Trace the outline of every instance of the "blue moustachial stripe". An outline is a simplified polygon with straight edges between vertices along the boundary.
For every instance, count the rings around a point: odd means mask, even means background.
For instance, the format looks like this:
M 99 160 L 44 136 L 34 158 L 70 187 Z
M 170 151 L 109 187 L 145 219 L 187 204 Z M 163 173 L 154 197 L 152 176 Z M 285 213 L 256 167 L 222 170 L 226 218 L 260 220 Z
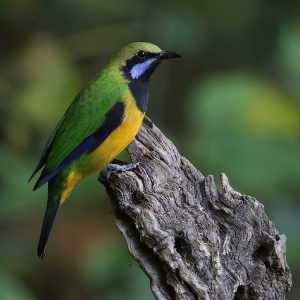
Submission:
M 146 60 L 147 61 L 135 65 L 131 68 L 130 73 L 132 79 L 137 79 L 141 77 L 151 66 L 154 61 L 156 61 L 156 59 L 154 58 L 153 58 Z

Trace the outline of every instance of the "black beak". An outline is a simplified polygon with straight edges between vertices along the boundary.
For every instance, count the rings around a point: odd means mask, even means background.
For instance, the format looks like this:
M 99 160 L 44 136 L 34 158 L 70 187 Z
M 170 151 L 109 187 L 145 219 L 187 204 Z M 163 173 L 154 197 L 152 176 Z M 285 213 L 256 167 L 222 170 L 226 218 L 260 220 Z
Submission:
M 158 57 L 159 59 L 160 60 L 174 58 L 182 58 L 182 56 L 174 52 L 168 51 L 162 51 L 159 55 Z

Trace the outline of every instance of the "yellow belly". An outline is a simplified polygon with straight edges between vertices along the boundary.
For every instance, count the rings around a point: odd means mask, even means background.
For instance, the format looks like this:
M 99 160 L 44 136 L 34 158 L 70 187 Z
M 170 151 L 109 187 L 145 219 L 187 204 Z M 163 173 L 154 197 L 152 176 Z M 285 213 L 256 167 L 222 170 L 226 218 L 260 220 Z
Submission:
M 91 159 L 94 166 L 96 170 L 103 168 L 106 164 L 113 160 L 117 155 L 125 149 L 134 138 L 138 132 L 142 124 L 145 113 L 141 112 L 136 105 L 135 101 L 131 94 L 128 94 L 125 100 L 125 115 L 122 124 L 114 130 L 104 142 L 97 148 L 91 153 Z
M 69 196 L 74 187 L 81 179 L 83 177 L 81 173 L 77 172 L 71 172 L 67 178 L 66 182 L 64 186 L 64 188 L 61 195 L 60 201 L 60 205 L 64 203 L 65 201 Z

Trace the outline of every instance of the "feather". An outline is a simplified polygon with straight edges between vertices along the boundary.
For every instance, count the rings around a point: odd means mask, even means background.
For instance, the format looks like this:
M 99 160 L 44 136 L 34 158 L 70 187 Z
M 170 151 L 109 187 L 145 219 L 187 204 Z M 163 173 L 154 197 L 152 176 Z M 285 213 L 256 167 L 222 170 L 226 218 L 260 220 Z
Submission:
M 33 191 L 37 189 L 47 182 L 52 179 L 58 174 L 65 168 L 77 159 L 83 154 L 95 150 L 110 134 L 114 130 L 121 124 L 124 117 L 125 106 L 123 102 L 117 102 L 109 111 L 106 116 L 105 120 L 101 127 L 94 133 L 89 136 L 85 139 L 72 151 L 61 161 L 55 169 L 49 172 L 45 168 L 33 189 Z
M 43 258 L 46 252 L 46 246 L 50 232 L 56 216 L 59 206 L 60 200 L 60 196 L 58 195 L 53 198 L 55 199 L 49 199 L 47 205 L 47 206 L 44 217 L 43 224 L 40 235 L 38 246 L 37 253 L 40 258 Z

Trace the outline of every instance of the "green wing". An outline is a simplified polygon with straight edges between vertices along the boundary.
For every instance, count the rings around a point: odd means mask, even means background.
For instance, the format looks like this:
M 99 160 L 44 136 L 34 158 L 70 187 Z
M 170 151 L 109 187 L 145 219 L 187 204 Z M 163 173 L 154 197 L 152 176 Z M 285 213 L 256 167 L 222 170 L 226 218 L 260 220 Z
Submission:
M 103 81 L 100 76 L 89 83 L 87 87 L 82 90 L 74 100 L 62 118 L 48 142 L 39 163 L 33 173 L 32 178 L 38 170 L 45 166 L 41 175 L 33 189 L 36 189 L 54 177 L 59 173 L 68 165 L 75 160 L 82 154 L 95 148 L 121 123 L 124 115 L 124 106 L 123 101 L 125 89 L 127 88 L 126 84 L 121 84 L 113 86 L 108 82 Z

